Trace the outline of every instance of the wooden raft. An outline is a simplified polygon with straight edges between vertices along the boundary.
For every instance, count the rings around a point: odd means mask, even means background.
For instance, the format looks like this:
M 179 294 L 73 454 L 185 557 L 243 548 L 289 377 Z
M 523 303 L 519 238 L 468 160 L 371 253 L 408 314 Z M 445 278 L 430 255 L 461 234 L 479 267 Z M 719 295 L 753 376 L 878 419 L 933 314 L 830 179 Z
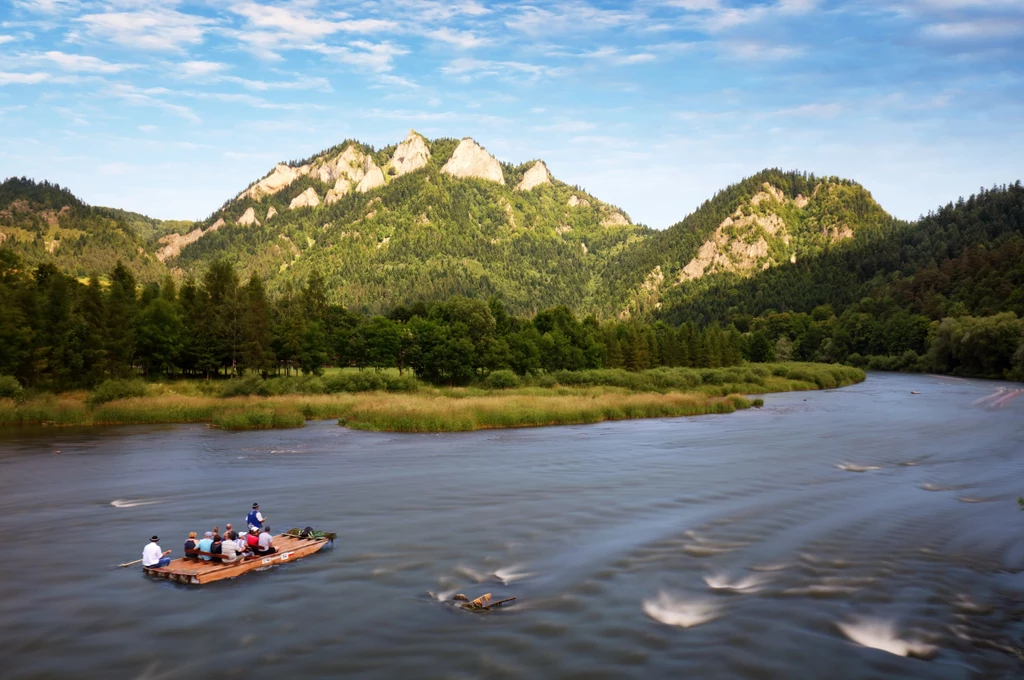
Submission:
M 184 558 L 175 559 L 167 567 L 142 567 L 145 574 L 183 583 L 198 585 L 236 577 L 248 572 L 294 561 L 318 552 L 329 542 L 327 538 L 305 539 L 283 534 L 273 536 L 273 544 L 278 552 L 265 556 L 258 556 L 238 562 L 225 564 L 213 561 L 207 561 Z

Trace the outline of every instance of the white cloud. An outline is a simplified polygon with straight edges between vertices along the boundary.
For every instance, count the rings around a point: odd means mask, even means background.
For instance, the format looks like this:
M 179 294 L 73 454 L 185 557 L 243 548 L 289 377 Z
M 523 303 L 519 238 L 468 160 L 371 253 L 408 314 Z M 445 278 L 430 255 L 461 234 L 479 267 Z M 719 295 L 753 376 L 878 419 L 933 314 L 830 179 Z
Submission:
M 622 54 L 618 48 L 606 46 L 592 52 L 584 53 L 582 57 L 599 60 L 618 65 L 628 65 L 649 62 L 656 59 L 655 55 L 650 53 L 645 52 L 630 54 Z
M 745 61 L 778 61 L 797 57 L 804 53 L 802 49 L 795 46 L 749 42 L 729 42 L 721 45 L 722 52 L 726 57 Z
M 347 47 L 319 46 L 319 51 L 341 62 L 379 73 L 393 70 L 394 66 L 393 60 L 397 56 L 408 54 L 408 49 L 386 42 L 376 43 L 361 40 L 350 42 Z
M 1019 37 L 1024 34 L 1024 21 L 1014 21 L 993 18 L 989 19 L 968 20 L 934 24 L 923 27 L 921 32 L 924 36 L 933 38 L 951 40 L 967 40 L 990 39 Z
M 0 72 L 0 85 L 17 84 L 35 84 L 51 79 L 51 74 L 41 72 L 29 73 L 5 72 Z
M 157 131 L 159 129 L 158 126 L 150 124 L 145 124 L 137 126 L 140 131 L 149 133 Z
M 186 77 L 202 77 L 220 73 L 231 68 L 226 64 L 218 62 L 197 60 L 179 63 L 176 67 L 180 74 Z
M 149 9 L 135 12 L 110 12 L 85 15 L 75 20 L 85 25 L 88 34 L 96 39 L 109 41 L 134 48 L 161 51 L 179 51 L 185 46 L 202 43 L 205 31 L 215 22 L 208 18 L 167 9 Z
M 0 35 L 0 44 L 4 44 L 15 40 L 17 39 L 13 36 L 9 35 Z
M 130 85 L 120 84 L 115 84 L 109 89 L 110 94 L 130 103 L 142 106 L 154 107 L 172 113 L 195 123 L 201 122 L 199 116 L 188 107 L 168 102 L 153 95 L 168 94 L 169 90 L 160 87 L 141 89 Z
M 264 59 L 280 60 L 279 50 L 302 49 L 318 50 L 323 46 L 318 42 L 336 33 L 349 33 L 368 34 L 400 30 L 400 25 L 392 20 L 375 18 L 330 20 L 299 6 L 271 6 L 250 2 L 240 2 L 229 7 L 232 12 L 245 18 L 247 23 L 246 30 L 229 33 L 246 45 L 248 49 Z
M 86 55 L 69 54 L 57 51 L 48 51 L 43 56 L 47 59 L 66 71 L 109 74 L 122 72 L 137 67 L 133 65 L 110 63 L 95 57 Z
M 468 58 L 462 58 L 454 60 L 440 70 L 447 75 L 472 77 L 481 75 L 496 76 L 502 75 L 506 76 L 512 73 L 524 74 L 535 77 L 550 76 L 560 76 L 568 74 L 569 70 L 565 68 L 514 61 L 493 61 Z
M 549 9 L 531 5 L 520 6 L 516 15 L 505 20 L 505 25 L 512 29 L 531 34 L 574 33 L 585 31 L 600 31 L 619 27 L 640 25 L 647 19 L 642 13 L 595 7 L 585 2 L 574 1 L 554 5 Z
M 14 6 L 33 12 L 47 14 L 51 14 L 76 9 L 80 6 L 79 0 L 15 0 Z
M 122 175 L 127 173 L 135 167 L 127 163 L 119 162 L 102 164 L 97 167 L 97 171 L 101 174 L 106 175 Z
M 491 44 L 492 40 L 479 37 L 471 31 L 460 31 L 447 28 L 441 28 L 427 33 L 426 36 L 437 41 L 446 43 L 461 49 L 471 49 Z

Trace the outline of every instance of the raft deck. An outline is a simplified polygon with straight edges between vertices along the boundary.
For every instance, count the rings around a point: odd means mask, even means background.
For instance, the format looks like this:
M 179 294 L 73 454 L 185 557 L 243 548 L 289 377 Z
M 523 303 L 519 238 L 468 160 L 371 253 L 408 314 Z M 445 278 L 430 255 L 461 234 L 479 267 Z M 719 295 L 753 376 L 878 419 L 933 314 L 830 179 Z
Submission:
M 190 558 L 177 558 L 164 568 L 143 567 L 143 572 L 151 576 L 159 577 L 183 583 L 199 585 L 239 576 L 248 572 L 294 561 L 318 552 L 330 541 L 326 538 L 300 538 L 285 534 L 273 535 L 273 544 L 278 552 L 265 556 L 258 556 L 238 562 L 225 564 L 213 561 L 198 560 Z

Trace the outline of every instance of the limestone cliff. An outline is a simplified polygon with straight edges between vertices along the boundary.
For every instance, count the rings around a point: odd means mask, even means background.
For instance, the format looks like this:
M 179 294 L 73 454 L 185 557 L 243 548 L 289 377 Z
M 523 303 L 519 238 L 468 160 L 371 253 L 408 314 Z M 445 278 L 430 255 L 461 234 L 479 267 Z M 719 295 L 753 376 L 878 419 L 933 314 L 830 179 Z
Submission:
M 162 262 L 166 262 L 167 260 L 178 256 L 183 248 L 188 245 L 194 243 L 208 233 L 216 231 L 225 224 L 224 219 L 219 219 L 204 231 L 200 226 L 185 235 L 175 233 L 169 234 L 159 239 L 158 243 L 162 244 L 162 247 L 157 250 L 156 257 Z
M 237 221 L 238 224 L 243 226 L 260 225 L 260 223 L 255 214 L 254 208 L 250 206 Z
M 311 166 L 292 167 L 285 164 L 278 164 L 268 176 L 262 179 L 241 194 L 239 198 L 248 197 L 258 201 L 265 196 L 274 194 L 288 186 L 300 177 L 309 174 Z
M 318 194 L 311 186 L 304 191 L 293 198 L 289 205 L 290 210 L 305 207 L 316 207 L 321 203 Z
M 525 192 L 543 184 L 547 184 L 551 183 L 551 178 L 545 163 L 538 160 L 534 164 L 524 175 L 520 183 L 516 186 L 516 190 Z
M 464 138 L 459 144 L 446 164 L 442 168 L 441 172 L 458 178 L 477 178 L 498 183 L 504 184 L 504 176 L 500 165 L 497 160 L 471 138 Z
M 388 173 L 398 177 L 420 169 L 426 166 L 430 157 L 430 151 L 423 137 L 411 129 L 405 140 L 398 145 L 387 167 Z
M 357 192 L 364 193 L 372 190 L 384 185 L 385 181 L 384 175 L 381 169 L 375 163 L 371 157 L 366 156 L 363 164 L 364 175 L 355 188 Z

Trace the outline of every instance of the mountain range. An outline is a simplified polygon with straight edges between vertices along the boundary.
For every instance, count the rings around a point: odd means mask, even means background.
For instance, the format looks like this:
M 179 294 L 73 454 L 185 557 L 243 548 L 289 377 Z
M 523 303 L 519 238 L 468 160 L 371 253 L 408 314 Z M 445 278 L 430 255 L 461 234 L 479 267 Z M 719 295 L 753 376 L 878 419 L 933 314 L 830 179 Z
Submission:
M 15 177 L 0 184 L 0 243 L 28 264 L 51 262 L 79 278 L 109 271 L 119 259 L 143 282 L 170 275 L 179 278 L 201 275 L 211 261 L 228 259 L 245 275 L 259 272 L 272 293 L 303 284 L 315 270 L 323 274 L 331 301 L 375 313 L 413 302 L 445 299 L 455 295 L 500 297 L 511 312 L 527 314 L 558 305 L 603 318 L 659 317 L 692 320 L 696 299 L 710 296 L 702 321 L 727 320 L 740 309 L 730 298 L 756 299 L 758 282 L 780 280 L 842 256 L 906 238 L 925 223 L 895 221 L 856 181 L 767 169 L 720 191 L 680 222 L 660 231 L 633 223 L 625 211 L 554 177 L 541 159 L 515 165 L 498 161 L 472 138 L 430 140 L 412 130 L 402 142 L 378 149 L 350 139 L 305 159 L 278 164 L 200 222 L 163 221 L 116 209 L 88 206 L 63 187 Z M 784 299 L 777 308 L 795 308 Z

